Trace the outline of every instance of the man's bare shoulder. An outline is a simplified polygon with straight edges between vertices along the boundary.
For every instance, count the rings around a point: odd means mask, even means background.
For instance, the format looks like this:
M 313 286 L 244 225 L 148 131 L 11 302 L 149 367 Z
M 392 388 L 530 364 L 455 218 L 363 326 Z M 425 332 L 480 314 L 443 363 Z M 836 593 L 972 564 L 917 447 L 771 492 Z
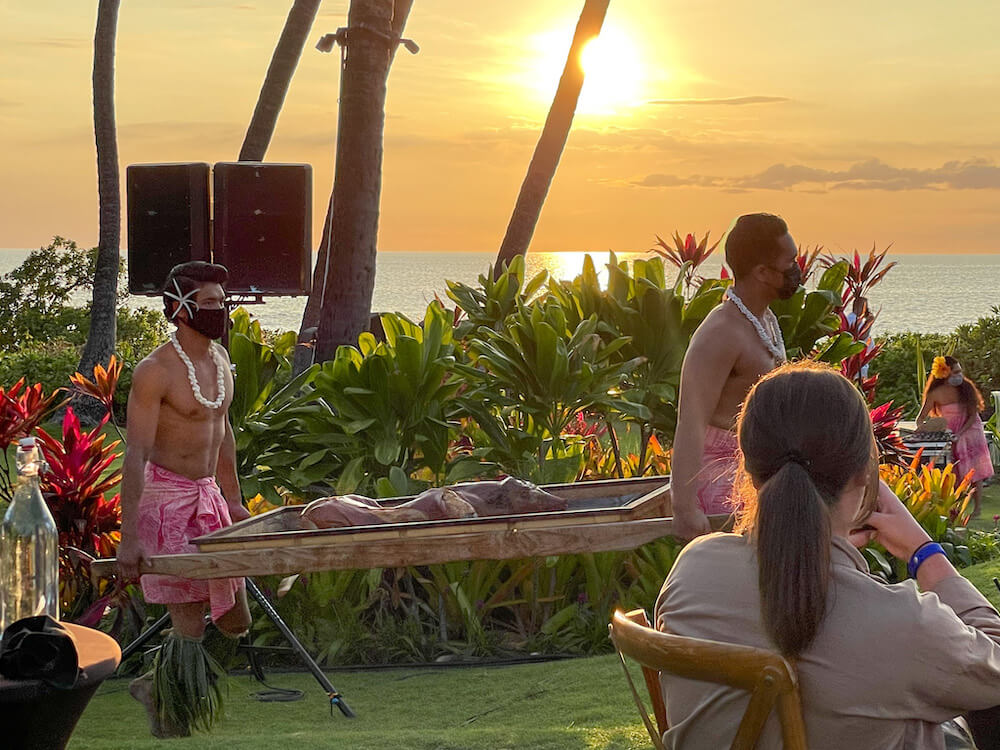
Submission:
M 213 341 L 211 344 L 213 350 L 221 356 L 224 362 L 230 363 L 231 361 L 229 354 L 225 347 L 218 343 Z
M 692 338 L 691 345 L 710 346 L 714 347 L 724 345 L 731 348 L 735 341 L 744 341 L 747 331 L 747 321 L 733 305 L 723 303 L 713 309 L 697 329 Z
M 133 385 L 138 381 L 164 380 L 169 378 L 174 369 L 174 361 L 177 355 L 169 344 L 163 344 L 155 349 L 138 363 L 133 371 Z

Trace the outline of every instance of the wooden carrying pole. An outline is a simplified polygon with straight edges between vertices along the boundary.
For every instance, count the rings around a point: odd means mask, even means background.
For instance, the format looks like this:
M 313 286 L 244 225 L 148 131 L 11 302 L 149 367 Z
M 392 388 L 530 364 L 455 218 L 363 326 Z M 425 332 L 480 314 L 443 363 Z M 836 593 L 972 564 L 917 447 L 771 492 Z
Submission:
M 172 555 L 155 555 L 142 565 L 140 572 L 173 575 L 197 579 L 274 574 L 284 575 L 326 570 L 405 567 L 468 560 L 493 560 L 634 549 L 662 537 L 671 535 L 673 519 L 661 517 L 599 524 L 588 523 L 546 528 L 490 530 L 478 532 L 443 534 L 435 537 L 386 539 L 372 542 L 362 538 L 351 541 L 313 542 L 307 546 L 294 545 L 269 548 L 233 549 L 217 552 L 196 552 Z M 117 569 L 115 559 L 102 559 L 91 562 L 91 576 L 97 578 L 115 573 Z M 709 516 L 714 531 L 726 528 L 730 516 Z
M 497 258 L 494 274 L 498 275 L 504 263 L 509 263 L 516 255 L 524 255 L 527 251 L 545 199 L 555 173 L 571 128 L 578 100 L 584 81 L 581 53 L 587 43 L 598 36 L 604 21 L 610 0 L 586 0 L 577 26 L 564 69 L 544 126 L 532 158 Z

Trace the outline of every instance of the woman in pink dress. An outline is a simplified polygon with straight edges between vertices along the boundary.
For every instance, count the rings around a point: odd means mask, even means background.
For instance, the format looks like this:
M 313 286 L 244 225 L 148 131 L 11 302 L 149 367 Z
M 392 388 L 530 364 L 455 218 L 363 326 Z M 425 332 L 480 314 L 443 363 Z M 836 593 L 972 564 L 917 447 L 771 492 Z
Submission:
M 931 372 L 926 383 L 920 412 L 917 418 L 918 429 L 923 427 L 929 417 L 937 416 L 946 419 L 947 427 L 955 436 L 952 449 L 959 476 L 963 477 L 971 471 L 972 475 L 974 506 L 973 517 L 980 515 L 981 482 L 994 475 L 994 471 L 983 427 L 979 414 L 984 408 L 984 402 L 976 385 L 964 375 L 959 361 L 952 356 L 937 356 L 934 360 Z

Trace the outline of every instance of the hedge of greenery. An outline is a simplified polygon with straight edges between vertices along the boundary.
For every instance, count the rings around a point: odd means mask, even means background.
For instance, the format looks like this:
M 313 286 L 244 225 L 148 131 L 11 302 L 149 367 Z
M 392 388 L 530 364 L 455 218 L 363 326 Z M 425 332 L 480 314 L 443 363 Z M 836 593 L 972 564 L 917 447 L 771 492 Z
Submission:
M 589 258 L 576 279 L 525 278 L 522 258 L 494 278 L 492 268 L 474 285 L 448 283 L 453 311 L 435 301 L 418 323 L 396 314 L 383 315 L 384 341 L 363 333 L 356 346 L 341 347 L 335 358 L 294 377 L 290 369 L 295 333 L 268 334 L 243 309 L 234 312 L 230 347 L 238 385 L 230 415 L 236 431 L 241 484 L 254 512 L 326 494 L 360 492 L 382 497 L 412 494 L 431 486 L 510 473 L 542 483 L 667 473 L 681 363 L 692 333 L 722 297 L 729 279 L 699 279 L 688 261 L 673 269 L 658 256 L 625 264 L 611 254 L 605 288 Z M 381 570 L 327 572 L 302 577 L 277 606 L 309 647 L 327 664 L 428 660 L 445 655 L 485 655 L 517 650 L 586 653 L 606 649 L 606 620 L 612 606 L 650 606 L 678 550 L 669 539 L 633 551 Z M 89 267 L 79 262 L 86 253 L 58 238 L 44 253 L 63 259 L 50 267 L 32 257 L 23 273 L 0 284 L 0 317 L 12 320 L 0 381 L 10 383 L 25 374 L 51 387 L 65 385 L 85 336 L 86 308 L 70 305 L 70 293 L 86 280 Z M 860 264 L 830 263 L 809 288 L 774 306 L 791 358 L 811 356 L 837 365 L 863 348 L 839 311 Z M 936 537 L 949 544 L 959 563 L 979 558 L 998 545 L 961 529 L 968 497 L 954 477 L 911 473 L 897 482 Z M 902 336 L 889 339 L 871 367 L 879 374 L 880 399 L 912 400 L 906 389 L 916 390 L 917 350 L 926 362 L 948 341 Z M 124 401 L 131 366 L 163 338 L 162 316 L 127 313 L 120 322 L 120 354 L 126 363 L 115 404 Z M 974 377 L 990 378 L 989 340 L 996 332 L 996 316 L 961 329 L 954 349 Z M 260 644 L 281 640 L 269 621 L 258 620 L 253 634 Z M 42 317 L 29 310 L 32 294 L 55 299 Z M 891 576 L 899 567 L 875 549 L 869 558 Z M 35 342 L 56 336 L 44 350 Z

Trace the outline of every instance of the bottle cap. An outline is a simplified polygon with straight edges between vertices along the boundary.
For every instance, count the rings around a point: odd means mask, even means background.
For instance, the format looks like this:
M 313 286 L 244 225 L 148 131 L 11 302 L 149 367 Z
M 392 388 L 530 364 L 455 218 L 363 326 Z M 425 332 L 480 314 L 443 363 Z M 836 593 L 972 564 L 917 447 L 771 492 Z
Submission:
M 26 437 L 19 440 L 19 447 L 22 449 L 31 449 L 35 447 L 35 437 Z

